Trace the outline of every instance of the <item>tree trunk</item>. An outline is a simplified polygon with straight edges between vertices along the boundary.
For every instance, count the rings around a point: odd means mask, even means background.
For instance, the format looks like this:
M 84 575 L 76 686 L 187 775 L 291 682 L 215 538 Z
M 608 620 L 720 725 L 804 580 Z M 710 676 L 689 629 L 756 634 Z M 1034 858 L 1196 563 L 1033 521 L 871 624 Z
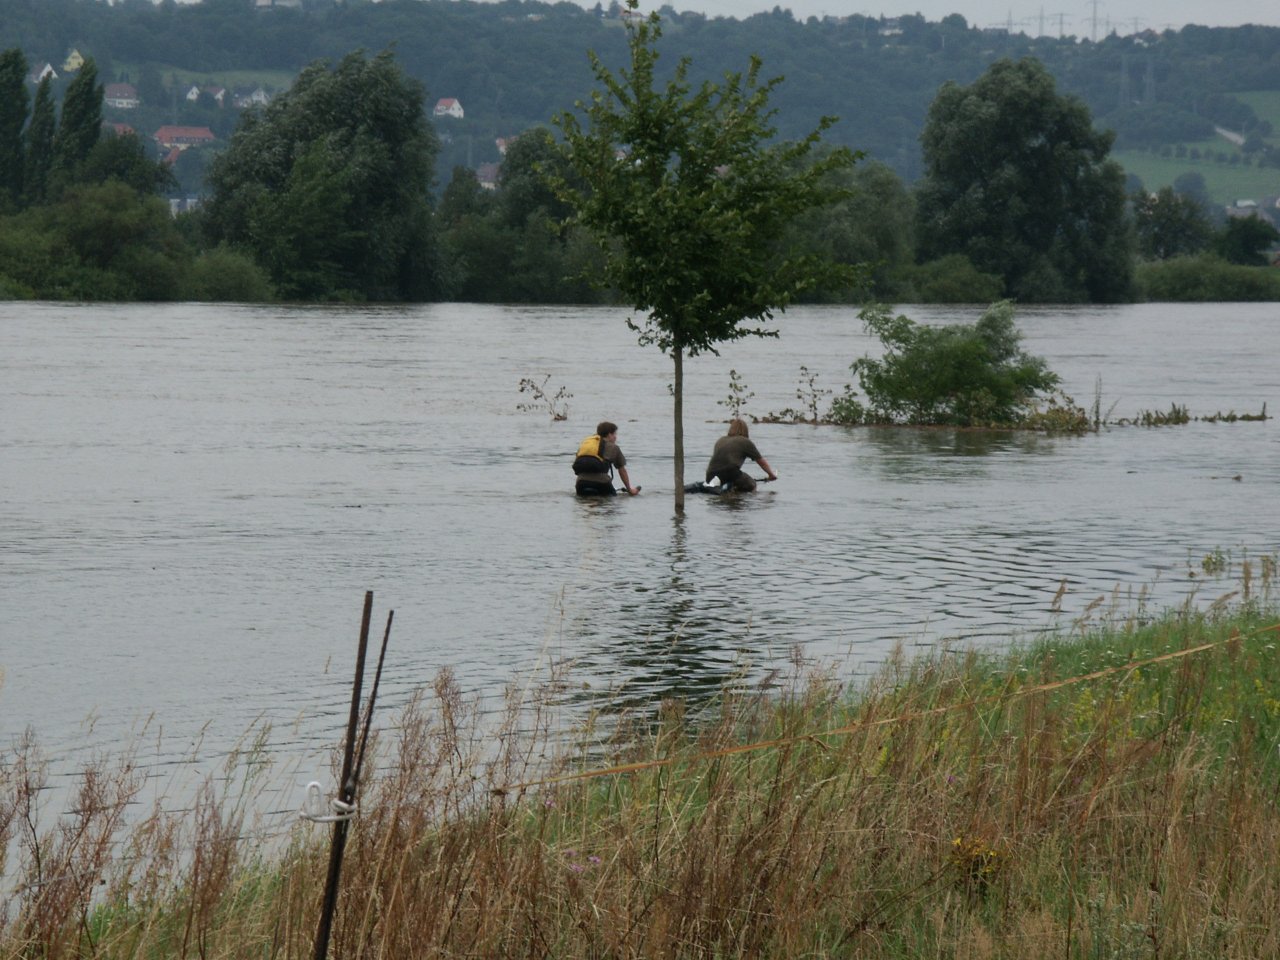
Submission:
M 685 497 L 684 484 L 683 390 L 683 359 L 682 348 L 677 345 L 673 348 L 674 376 L 673 394 L 674 398 L 674 469 L 675 491 L 675 510 L 677 515 L 683 514 Z

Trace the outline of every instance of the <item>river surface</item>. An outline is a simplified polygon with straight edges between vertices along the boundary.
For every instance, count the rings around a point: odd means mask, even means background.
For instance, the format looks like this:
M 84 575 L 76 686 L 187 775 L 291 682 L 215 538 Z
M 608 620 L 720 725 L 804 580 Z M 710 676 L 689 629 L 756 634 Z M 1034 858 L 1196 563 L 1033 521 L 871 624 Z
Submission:
M 344 729 L 363 592 L 375 591 L 374 635 L 395 609 L 381 702 L 390 713 L 445 666 L 496 711 L 502 687 L 567 668 L 574 701 L 649 705 L 669 695 L 701 699 L 738 675 L 747 683 L 790 668 L 795 650 L 855 674 L 872 670 L 899 644 L 911 651 L 944 642 L 992 645 L 1119 607 L 1210 601 L 1232 587 L 1203 576 L 1201 559 L 1219 549 L 1236 561 L 1280 548 L 1280 429 L 1273 421 L 1107 429 L 1085 437 L 759 424 L 750 433 L 782 479 L 745 498 L 690 498 L 683 521 L 674 520 L 670 360 L 636 343 L 621 309 L 438 305 L 402 308 L 4 304 L 0 311 L 0 736 L 6 744 L 31 725 L 57 767 L 142 736 L 141 764 L 215 763 L 249 728 L 270 729 L 267 750 L 298 760 L 305 780 Z M 1121 418 L 1183 404 L 1195 415 L 1280 408 L 1280 306 L 1232 304 L 1023 309 L 1017 316 L 1029 351 L 1044 356 L 1075 400 Z M 758 417 L 796 405 L 803 364 L 821 389 L 841 389 L 853 358 L 879 350 L 847 308 L 800 308 L 778 318 L 779 340 L 744 340 L 686 364 L 688 478 L 697 477 L 722 426 L 731 368 L 753 394 L 745 409 Z M 571 454 L 600 418 L 614 419 L 640 497 L 587 503 L 572 496 Z M 548 377 L 547 392 L 568 388 L 568 420 L 518 409 L 520 379 Z M 903 308 L 922 322 L 973 321 L 975 309 Z

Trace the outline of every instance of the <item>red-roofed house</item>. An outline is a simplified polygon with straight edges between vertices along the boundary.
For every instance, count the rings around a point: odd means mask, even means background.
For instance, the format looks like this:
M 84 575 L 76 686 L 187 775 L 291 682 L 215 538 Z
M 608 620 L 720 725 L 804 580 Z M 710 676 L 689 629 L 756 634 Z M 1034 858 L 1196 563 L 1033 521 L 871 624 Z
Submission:
M 115 122 L 104 123 L 104 128 L 109 130 L 116 136 L 136 135 L 136 131 L 129 124 Z
M 440 98 L 434 108 L 433 115 L 437 117 L 446 116 L 461 119 L 464 117 L 464 111 L 459 101 L 454 98 Z
M 160 127 L 153 135 L 153 139 L 162 147 L 168 150 L 175 148 L 182 150 L 192 146 L 209 144 L 215 141 L 216 137 L 208 127 L 197 127 L 166 125 Z

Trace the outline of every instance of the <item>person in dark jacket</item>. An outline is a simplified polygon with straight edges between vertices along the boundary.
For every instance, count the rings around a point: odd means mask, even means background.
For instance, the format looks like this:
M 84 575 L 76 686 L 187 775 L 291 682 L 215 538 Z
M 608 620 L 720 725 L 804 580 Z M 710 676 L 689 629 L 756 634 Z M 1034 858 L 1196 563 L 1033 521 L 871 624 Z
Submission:
M 770 480 L 777 480 L 777 475 L 749 437 L 747 424 L 741 419 L 735 418 L 730 421 L 727 434 L 716 441 L 705 475 L 706 486 L 727 485 L 732 489 L 741 492 L 749 492 L 756 489 L 757 481 L 741 469 L 745 461 L 749 458 L 758 464 L 765 472 Z

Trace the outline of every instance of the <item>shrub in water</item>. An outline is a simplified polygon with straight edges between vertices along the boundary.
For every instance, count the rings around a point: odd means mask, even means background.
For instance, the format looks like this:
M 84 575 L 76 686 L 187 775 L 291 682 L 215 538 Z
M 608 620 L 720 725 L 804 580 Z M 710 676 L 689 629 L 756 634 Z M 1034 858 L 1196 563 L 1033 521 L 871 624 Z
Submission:
M 883 359 L 860 358 L 850 367 L 860 379 L 872 417 L 889 422 L 970 426 L 1018 424 L 1032 408 L 1037 394 L 1054 389 L 1059 380 L 1041 358 L 1030 356 L 1019 348 L 1021 335 L 1014 326 L 1012 305 L 1006 301 L 993 304 L 976 323 L 934 327 L 918 325 L 906 316 L 893 316 L 887 305 L 871 305 L 859 313 L 867 330 L 878 336 L 885 347 Z

